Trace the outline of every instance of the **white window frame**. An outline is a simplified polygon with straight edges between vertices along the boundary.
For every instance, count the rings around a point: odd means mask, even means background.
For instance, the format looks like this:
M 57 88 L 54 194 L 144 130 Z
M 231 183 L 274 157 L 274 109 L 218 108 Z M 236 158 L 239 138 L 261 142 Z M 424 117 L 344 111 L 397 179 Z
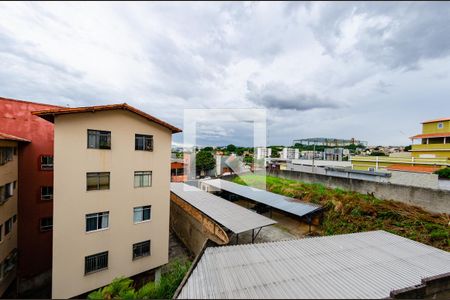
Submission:
M 137 224 L 145 222 L 149 222 L 152 218 L 151 209 L 151 205 L 146 205 L 144 206 L 134 207 L 133 210 L 133 220 L 134 224 Z M 144 219 L 144 212 L 145 210 L 149 210 L 149 217 L 148 219 Z
M 103 212 L 93 213 L 85 215 L 85 232 L 88 233 L 100 231 L 109 229 L 109 211 L 105 211 Z M 94 229 L 88 230 L 88 219 L 93 219 L 95 218 L 96 220 L 96 229 Z M 99 227 L 99 223 L 101 227 Z M 100 219 L 101 221 L 98 220 Z
M 150 187 L 152 186 L 152 171 L 135 171 L 134 174 L 134 186 L 135 188 Z M 145 184 L 145 177 L 149 177 L 148 178 L 146 185 Z
M 53 186 L 41 186 L 41 200 L 53 200 Z M 51 195 L 48 191 L 48 188 L 51 188 Z M 44 193 L 44 190 L 47 189 L 47 193 Z
M 40 221 L 40 231 L 49 231 L 53 229 L 53 218 L 51 217 L 44 217 L 46 218 L 41 218 Z M 43 225 L 42 222 L 43 220 L 47 220 L 50 219 L 51 221 L 51 225 Z
M 145 241 L 139 242 L 132 245 L 132 260 L 135 260 L 146 257 L 151 256 L 151 240 L 147 240 Z M 144 255 L 135 256 L 135 248 L 140 247 L 142 248 L 143 245 L 148 243 L 149 247 L 149 252 Z

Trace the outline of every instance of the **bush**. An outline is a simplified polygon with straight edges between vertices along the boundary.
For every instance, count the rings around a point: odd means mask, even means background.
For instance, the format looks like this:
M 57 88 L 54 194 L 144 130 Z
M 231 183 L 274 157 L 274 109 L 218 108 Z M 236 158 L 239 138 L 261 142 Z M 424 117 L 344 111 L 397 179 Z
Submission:
M 440 178 L 450 179 L 450 167 L 446 167 L 446 168 L 441 169 L 435 172 L 435 174 L 439 175 L 439 179 Z
M 142 299 L 171 299 L 186 273 L 189 269 L 191 262 L 181 262 L 177 260 L 169 264 L 165 273 L 162 274 L 159 282 L 149 282 L 136 291 L 133 285 L 133 280 L 123 277 L 116 278 L 109 285 L 92 292 L 88 295 L 88 299 L 92 300 L 111 299 L 123 299 L 127 300 Z

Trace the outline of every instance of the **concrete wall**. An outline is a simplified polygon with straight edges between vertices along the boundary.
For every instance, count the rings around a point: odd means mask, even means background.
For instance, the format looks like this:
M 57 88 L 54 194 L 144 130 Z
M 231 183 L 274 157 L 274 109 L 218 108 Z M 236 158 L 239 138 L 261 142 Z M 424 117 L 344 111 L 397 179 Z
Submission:
M 414 186 L 419 187 L 435 189 L 439 189 L 438 179 L 438 175 L 436 174 L 421 173 L 407 172 L 395 171 L 391 171 L 391 176 L 389 180 L 390 183 L 395 184 Z
M 52 298 L 64 298 L 73 297 L 108 284 L 115 278 L 121 276 L 129 277 L 168 263 L 170 196 L 170 171 L 171 131 L 128 111 L 115 110 L 90 113 L 92 112 L 56 116 L 55 122 L 54 191 L 53 268 L 52 279 Z M 87 129 L 111 131 L 111 150 L 87 149 Z M 110 189 L 86 191 L 86 172 L 110 172 Z M 85 276 L 85 257 L 108 250 L 108 268 Z M 109 210 L 109 227 L 101 230 L 86 232 L 86 214 L 95 213 Z M 135 134 L 153 134 L 154 148 L 152 152 L 135 150 Z M 132 251 L 133 243 L 151 240 L 151 255 L 133 260 Z M 134 188 L 134 171 L 152 171 L 151 187 Z M 143 222 L 133 223 L 133 208 L 151 204 L 151 219 Z
M 318 174 L 314 174 L 284 170 L 271 172 L 270 176 L 275 176 L 310 183 L 320 183 L 332 188 L 340 188 L 365 194 L 368 193 L 373 193 L 375 197 L 388 200 L 393 200 L 421 207 L 431 212 L 442 213 L 446 213 L 450 214 L 450 191 L 409 186 L 386 183 L 380 183 L 356 179 L 329 176 Z

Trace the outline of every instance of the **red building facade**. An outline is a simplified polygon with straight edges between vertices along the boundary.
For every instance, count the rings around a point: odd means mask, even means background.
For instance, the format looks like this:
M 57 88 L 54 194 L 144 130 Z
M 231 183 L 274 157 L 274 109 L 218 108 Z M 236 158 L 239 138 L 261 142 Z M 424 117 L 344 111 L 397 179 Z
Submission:
M 48 225 L 53 213 L 52 191 L 53 187 L 53 124 L 31 114 L 32 111 L 50 109 L 56 106 L 4 98 L 0 98 L 0 131 L 5 133 L 19 136 L 32 141 L 19 147 L 19 165 L 18 218 L 18 284 L 19 290 L 24 290 L 28 287 L 34 287 L 50 280 L 52 259 L 52 230 Z

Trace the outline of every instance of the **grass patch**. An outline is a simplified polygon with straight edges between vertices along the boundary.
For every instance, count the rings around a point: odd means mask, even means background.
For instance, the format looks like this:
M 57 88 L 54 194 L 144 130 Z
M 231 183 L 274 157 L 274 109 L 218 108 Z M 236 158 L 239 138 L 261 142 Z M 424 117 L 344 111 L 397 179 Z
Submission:
M 394 201 L 381 200 L 369 194 L 362 194 L 335 188 L 328 188 L 321 184 L 309 184 L 297 181 L 275 177 L 252 174 L 234 178 L 233 182 L 245 185 L 247 183 L 252 186 L 262 188 L 266 187 L 269 191 L 313 203 L 320 204 L 325 208 L 324 217 L 321 226 L 321 233 L 325 235 L 341 234 L 375 230 L 383 230 L 445 250 L 450 252 L 450 216 L 446 214 L 434 214 L 417 207 Z

